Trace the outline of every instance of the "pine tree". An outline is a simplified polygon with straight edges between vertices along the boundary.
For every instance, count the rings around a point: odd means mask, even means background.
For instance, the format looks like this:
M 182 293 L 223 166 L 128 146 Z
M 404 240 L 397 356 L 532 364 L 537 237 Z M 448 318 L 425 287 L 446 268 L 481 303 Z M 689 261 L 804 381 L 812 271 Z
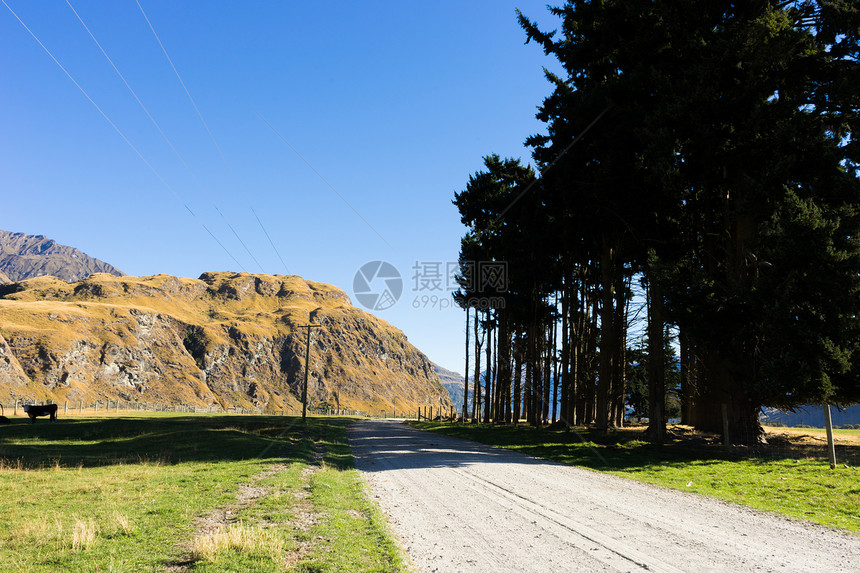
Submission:
M 555 89 L 539 109 L 538 117 L 547 123 L 547 134 L 529 138 L 542 173 L 545 199 L 559 242 L 544 249 L 559 249 L 558 257 L 598 269 L 593 286 L 600 298 L 600 369 L 596 399 L 598 428 L 609 424 L 608 400 L 619 352 L 613 319 L 624 267 L 630 265 L 648 278 L 655 315 L 665 303 L 665 317 L 652 316 L 652 348 L 663 349 L 663 319 L 679 324 L 696 356 L 698 377 L 688 386 L 689 418 L 700 429 L 722 431 L 720 408 L 728 407 L 732 439 L 752 443 L 762 436 L 757 414 L 762 404 L 797 405 L 806 401 L 857 400 L 860 357 L 856 356 L 858 308 L 858 146 L 855 137 L 858 112 L 858 8 L 842 1 L 750 2 L 707 1 L 634 3 L 609 0 L 601 2 L 571 1 L 550 11 L 562 20 L 561 37 L 545 33 L 520 14 L 527 36 L 560 60 L 568 77 L 547 74 Z M 664 404 L 657 367 L 652 378 L 652 407 Z M 573 145 L 594 118 L 602 118 L 585 138 Z M 657 440 L 662 428 L 651 427 Z

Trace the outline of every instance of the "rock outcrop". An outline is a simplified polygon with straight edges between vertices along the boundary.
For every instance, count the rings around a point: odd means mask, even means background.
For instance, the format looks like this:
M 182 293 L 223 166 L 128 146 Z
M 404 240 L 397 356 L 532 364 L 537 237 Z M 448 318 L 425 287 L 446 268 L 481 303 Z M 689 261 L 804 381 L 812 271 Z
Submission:
M 311 407 L 349 409 L 371 413 L 413 410 L 426 405 L 449 408 L 452 403 L 428 359 L 408 342 L 404 334 L 384 321 L 353 307 L 343 290 L 295 276 L 205 273 L 198 280 L 162 275 L 147 277 L 118 277 L 101 273 L 72 284 L 50 276 L 0 286 L 0 402 L 22 399 L 51 399 L 58 403 L 103 400 L 249 408 L 298 411 L 305 366 L 307 325 L 313 323 L 308 392 Z
M 96 273 L 107 273 L 117 276 L 123 276 L 123 273 L 111 265 L 89 256 L 75 248 L 60 244 L 41 235 L 30 235 L 5 231 L 0 231 L 0 284 L 24 280 L 42 276 L 55 276 L 67 282 L 74 282 L 82 280 Z

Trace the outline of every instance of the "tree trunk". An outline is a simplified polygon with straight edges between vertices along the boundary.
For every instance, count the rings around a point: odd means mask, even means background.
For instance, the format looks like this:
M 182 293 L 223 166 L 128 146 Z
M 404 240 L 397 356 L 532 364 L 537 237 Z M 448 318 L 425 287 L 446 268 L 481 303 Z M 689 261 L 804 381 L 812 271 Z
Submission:
M 552 381 L 551 404 L 552 402 L 551 422 L 554 423 L 557 419 L 557 415 L 559 383 L 559 358 L 557 350 L 558 324 L 557 318 L 553 315 L 552 322 L 552 341 L 551 345 L 552 357 Z M 558 294 L 556 293 L 555 298 L 554 313 L 558 311 Z
M 577 425 L 581 420 L 578 407 L 581 402 L 579 398 L 581 349 L 584 343 L 584 330 L 586 310 L 584 297 L 578 302 L 578 285 L 571 283 L 570 288 L 569 314 L 575 311 L 576 317 L 569 316 L 569 335 L 571 339 L 568 344 L 570 355 L 571 370 L 569 374 L 567 420 L 570 426 Z
M 764 433 L 759 420 L 760 404 L 750 394 L 750 381 L 755 379 L 755 369 L 753 360 L 747 352 L 732 350 L 724 354 L 709 344 L 694 343 L 701 359 L 696 395 L 691 418 L 696 429 L 724 434 L 722 410 L 724 404 L 728 414 L 728 437 L 731 443 L 754 445 L 764 441 Z M 706 260 L 714 261 L 706 265 L 707 274 L 716 279 L 726 298 L 741 298 L 751 289 L 751 276 L 747 260 L 747 251 L 755 249 L 755 226 L 752 214 L 744 206 L 742 191 L 736 188 L 729 192 L 730 183 L 726 182 L 716 195 L 720 196 L 723 206 L 723 218 L 717 236 L 723 239 L 722 245 L 713 239 L 705 244 Z M 715 262 L 723 261 L 722 270 Z M 724 167 L 724 179 L 728 179 L 726 172 Z
M 759 415 L 761 405 L 750 398 L 743 384 L 744 372 L 736 370 L 738 361 L 724 361 L 716 350 L 703 349 L 696 395 L 691 412 L 691 422 L 697 430 L 724 435 L 722 408 L 724 403 L 727 409 L 729 441 L 734 444 L 749 445 L 756 445 L 764 442 L 764 432 L 760 422 Z
M 465 310 L 466 318 L 466 328 L 465 332 L 466 336 L 465 351 L 465 363 L 464 386 L 464 394 L 462 410 L 462 419 L 465 424 L 468 412 L 467 411 L 469 388 L 469 363 L 470 341 L 470 316 L 469 307 L 467 306 Z
M 561 303 L 561 352 L 560 385 L 561 390 L 560 395 L 560 419 L 567 425 L 571 425 L 571 406 L 572 397 L 571 388 L 571 363 L 570 340 L 570 299 L 571 285 L 568 271 L 566 270 L 563 280 Z
M 692 353 L 692 349 L 685 331 L 682 327 L 679 331 L 680 361 L 680 392 L 681 414 L 681 424 L 688 425 L 691 423 L 690 418 L 690 413 L 693 393 L 694 377 L 693 367 L 694 359 Z
M 541 418 L 543 423 L 547 423 L 549 419 L 550 409 L 550 397 L 552 381 L 551 377 L 553 372 L 551 370 L 552 362 L 551 358 L 553 350 L 551 346 L 551 327 L 548 322 L 544 331 L 543 342 L 545 346 L 543 357 L 543 370 L 542 405 Z
M 526 422 L 529 424 L 533 424 L 532 407 L 532 391 L 534 368 L 533 343 L 533 333 L 529 332 L 528 335 L 525 365 L 526 366 L 525 379 L 523 395 L 523 404 Z
M 498 405 L 497 410 L 497 418 L 500 423 L 509 422 L 511 417 L 510 408 L 511 380 L 511 339 L 508 313 L 506 309 L 498 310 L 499 330 L 497 348 L 497 364 L 496 368 Z
M 540 380 L 541 374 L 540 347 L 538 343 L 539 339 L 539 335 L 537 315 L 537 308 L 538 304 L 536 287 L 533 285 L 531 290 L 532 294 L 531 299 L 531 318 L 529 328 L 529 372 L 530 374 L 528 388 L 528 412 L 527 416 L 529 424 L 535 426 L 539 426 L 539 400 L 541 384 Z
M 649 397 L 649 423 L 647 434 L 650 441 L 657 443 L 664 443 L 666 430 L 665 409 L 666 392 L 665 385 L 665 351 L 664 328 L 664 300 L 662 288 L 653 279 L 648 282 L 648 321 L 649 361 L 647 366 Z
M 581 424 L 586 425 L 593 423 L 595 415 L 595 394 L 596 386 L 595 371 L 596 373 L 595 362 L 597 358 L 597 344 L 598 332 L 597 321 L 599 314 L 599 298 L 595 291 L 591 296 L 588 316 L 586 316 L 584 325 L 587 333 L 583 338 L 584 350 L 582 354 L 583 361 L 580 380 L 581 392 L 580 404 L 582 409 Z
M 484 410 L 484 414 L 483 419 L 484 423 L 489 423 L 490 419 L 490 411 L 492 399 L 491 377 L 492 351 L 492 336 L 493 330 L 491 325 L 490 312 L 488 309 L 487 313 L 486 340 L 486 347 L 485 351 L 486 361 L 486 370 L 484 376 L 485 383 Z
M 617 354 L 616 350 L 617 342 L 615 331 L 614 294 L 614 250 L 605 236 L 602 243 L 600 268 L 602 305 L 600 319 L 601 328 L 598 384 L 596 402 L 597 409 L 596 413 L 595 426 L 598 431 L 605 432 L 609 429 L 609 402 L 614 366 L 613 362 Z
M 629 278 L 619 277 L 619 286 L 616 293 L 616 316 L 617 356 L 614 362 L 615 367 L 613 378 L 611 421 L 615 427 L 623 427 L 625 399 L 627 318 L 629 307 Z
M 473 400 L 471 417 L 473 422 L 477 421 L 480 411 L 482 390 L 480 372 L 480 354 L 482 342 L 479 336 L 479 319 L 478 308 L 475 309 L 474 326 L 475 350 L 475 367 L 473 379 L 474 396 Z
M 522 383 L 521 334 L 517 328 L 514 343 L 514 352 L 515 360 L 513 384 L 513 409 L 512 420 L 514 424 L 518 424 L 522 411 Z

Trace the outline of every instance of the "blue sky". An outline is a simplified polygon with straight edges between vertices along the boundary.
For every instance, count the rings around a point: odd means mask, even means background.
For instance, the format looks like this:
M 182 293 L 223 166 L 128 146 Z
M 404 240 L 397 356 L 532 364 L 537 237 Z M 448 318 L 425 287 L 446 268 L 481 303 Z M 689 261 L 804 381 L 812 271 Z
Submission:
M 451 200 L 490 153 L 529 159 L 525 138 L 544 129 L 534 117 L 538 105 L 552 89 L 543 76 L 542 66 L 556 67 L 535 44 L 527 45 L 515 17 L 515 7 L 550 30 L 557 27 L 542 1 L 470 0 L 326 2 L 316 1 L 207 2 L 139 0 L 202 117 L 202 123 L 135 0 L 100 2 L 79 0 L 5 1 L 0 7 L 0 195 L 0 229 L 48 236 L 138 276 L 164 273 L 195 278 L 205 271 L 239 271 L 293 274 L 339 286 L 355 300 L 352 278 L 366 261 L 385 260 L 400 270 L 405 288 L 396 306 L 374 313 L 403 330 L 414 344 L 440 365 L 463 372 L 463 311 L 449 308 L 450 290 L 415 290 L 413 267 L 456 262 L 463 227 Z M 179 153 L 172 151 L 75 15 L 76 11 Z M 14 11 L 132 145 L 127 143 L 14 16 Z

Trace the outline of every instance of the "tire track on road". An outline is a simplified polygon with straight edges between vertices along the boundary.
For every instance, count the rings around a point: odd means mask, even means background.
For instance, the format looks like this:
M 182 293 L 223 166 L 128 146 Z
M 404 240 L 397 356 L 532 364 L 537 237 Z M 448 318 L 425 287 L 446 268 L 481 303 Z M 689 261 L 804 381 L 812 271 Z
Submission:
M 521 571 L 562 571 L 566 573 L 611 571 L 696 572 L 854 572 L 860 562 L 860 537 L 705 497 L 533 458 L 519 453 L 416 430 L 392 421 L 365 421 L 350 427 L 349 436 L 358 469 L 362 471 L 378 501 L 420 571 L 467 571 L 474 572 Z
M 543 520 L 548 529 L 561 529 L 562 534 L 558 535 L 559 539 L 575 548 L 588 551 L 591 556 L 611 567 L 619 570 L 638 571 L 650 571 L 658 573 L 685 573 L 681 570 L 653 556 L 639 551 L 617 539 L 602 533 L 570 516 L 559 513 L 547 506 L 498 484 L 462 469 L 452 468 L 452 472 L 481 486 L 476 490 L 490 498 L 490 492 L 507 501 L 523 516 L 527 518 L 533 516 Z M 579 543 L 562 536 L 574 536 Z
M 469 552 L 469 558 L 462 560 L 462 565 L 470 569 L 480 562 L 496 571 L 508 570 L 507 564 L 498 558 L 496 554 L 486 550 L 494 544 L 484 533 L 485 527 L 477 528 L 460 520 L 455 521 L 457 507 L 451 507 L 453 501 L 456 505 L 456 496 L 450 490 L 450 484 L 441 483 L 430 471 L 419 476 L 412 472 L 400 472 L 401 467 L 395 463 L 397 451 L 388 450 L 385 455 L 367 454 L 363 466 L 372 468 L 373 473 L 385 473 L 385 477 L 377 480 L 377 486 L 386 481 L 385 488 L 396 501 L 380 502 L 384 509 L 400 509 L 401 499 L 408 500 L 411 506 L 408 511 L 413 514 L 411 532 L 398 531 L 411 560 L 417 564 L 433 566 L 429 571 L 449 571 L 452 564 L 450 557 L 444 555 L 447 551 L 437 552 L 433 550 L 441 542 L 451 542 L 443 532 L 438 532 L 431 522 L 457 523 L 461 530 L 457 537 L 470 543 L 460 544 L 457 549 Z M 424 535 L 426 533 L 442 539 L 436 540 Z M 438 565 L 442 568 L 435 567 L 436 562 L 447 559 Z M 419 449 L 421 444 L 415 443 L 411 446 Z M 422 493 L 417 496 L 410 495 L 417 491 Z M 354 435 L 351 431 L 350 441 L 354 441 Z M 399 524 L 395 518 L 395 531 Z

